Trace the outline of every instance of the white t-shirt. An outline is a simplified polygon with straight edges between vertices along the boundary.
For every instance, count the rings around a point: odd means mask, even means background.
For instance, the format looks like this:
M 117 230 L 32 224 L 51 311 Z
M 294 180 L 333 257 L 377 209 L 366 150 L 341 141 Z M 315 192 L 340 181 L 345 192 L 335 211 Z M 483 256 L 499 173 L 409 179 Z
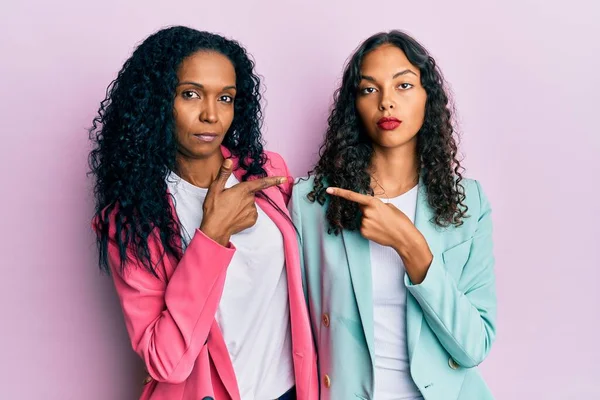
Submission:
M 271 400 L 277 398 L 295 385 L 293 365 L 290 326 L 288 288 L 282 234 L 272 220 L 257 205 L 258 219 L 254 226 L 232 236 L 230 240 L 237 249 L 228 268 L 223 294 L 216 315 L 216 319 L 223 334 L 233 365 L 242 400 Z M 175 200 L 175 209 L 182 225 L 184 248 L 188 244 L 196 229 L 200 227 L 203 215 L 203 205 L 208 189 L 196 187 L 172 172 L 167 178 L 167 185 Z M 225 186 L 229 188 L 239 182 L 232 174 Z
M 407 293 L 404 283 L 405 268 L 401 258 L 394 249 L 370 241 L 370 250 L 373 290 L 375 357 L 375 395 L 374 400 L 423 400 L 421 395 L 410 374 L 406 335 L 406 299 Z M 414 222 L 417 201 L 418 185 L 397 198 L 380 200 L 391 203 L 404 213 Z

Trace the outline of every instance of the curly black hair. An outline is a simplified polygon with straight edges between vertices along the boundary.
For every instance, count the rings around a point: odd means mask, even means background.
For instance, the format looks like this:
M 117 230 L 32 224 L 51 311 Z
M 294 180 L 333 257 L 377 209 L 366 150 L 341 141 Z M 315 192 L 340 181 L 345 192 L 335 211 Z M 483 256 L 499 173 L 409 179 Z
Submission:
M 421 82 L 427 94 L 424 123 L 417 135 L 417 151 L 420 161 L 419 172 L 426 188 L 428 202 L 434 211 L 434 221 L 438 226 L 461 225 L 467 211 L 464 189 L 462 183 L 462 168 L 457 157 L 457 140 L 453 122 L 453 110 L 442 74 L 435 61 L 421 44 L 405 33 L 394 30 L 389 32 L 375 34 L 363 42 L 354 53 L 345 68 L 341 85 L 335 92 L 333 108 L 328 119 L 328 127 L 319 153 L 320 159 L 309 174 L 314 176 L 313 190 L 307 196 L 310 201 L 325 205 L 327 186 L 339 187 L 374 196 L 369 171 L 373 150 L 371 141 L 362 128 L 355 104 L 361 75 L 361 63 L 366 54 L 385 44 L 391 44 L 401 49 L 412 64 L 419 68 L 421 75 Z M 338 234 L 342 229 L 357 230 L 360 226 L 360 211 L 357 204 L 332 195 L 326 213 L 330 233 Z
M 261 88 L 259 76 L 254 72 L 254 64 L 244 48 L 237 42 L 212 33 L 195 30 L 187 27 L 176 26 L 160 30 L 143 41 L 124 64 L 117 77 L 108 87 L 106 97 L 101 103 L 89 133 L 94 146 L 89 156 L 90 173 L 95 177 L 95 203 L 94 227 L 97 233 L 100 270 L 109 273 L 108 254 L 109 228 L 111 222 L 116 230 L 114 238 L 118 245 L 122 270 L 131 250 L 146 270 L 158 277 L 150 256 L 148 241 L 151 234 L 157 234 L 165 251 L 177 257 L 181 254 L 180 225 L 173 215 L 165 179 L 169 172 L 175 168 L 177 145 L 173 112 L 178 68 L 185 58 L 200 50 L 219 52 L 228 58 L 235 68 L 237 89 L 233 122 L 222 143 L 239 159 L 240 167 L 246 171 L 243 181 L 252 176 L 263 177 L 267 175 L 263 167 L 266 161 L 261 133 L 263 117 L 261 109 Z

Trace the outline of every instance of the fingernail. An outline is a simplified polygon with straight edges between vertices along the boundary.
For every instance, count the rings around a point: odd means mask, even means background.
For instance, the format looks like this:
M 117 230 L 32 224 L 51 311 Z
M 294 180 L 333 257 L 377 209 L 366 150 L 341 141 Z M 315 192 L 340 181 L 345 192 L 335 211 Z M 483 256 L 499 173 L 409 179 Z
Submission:
M 280 184 L 286 183 L 288 180 L 288 178 L 286 177 L 284 177 L 280 179 Z
M 334 189 L 332 188 L 327 188 L 326 191 L 328 194 L 332 194 L 334 193 Z

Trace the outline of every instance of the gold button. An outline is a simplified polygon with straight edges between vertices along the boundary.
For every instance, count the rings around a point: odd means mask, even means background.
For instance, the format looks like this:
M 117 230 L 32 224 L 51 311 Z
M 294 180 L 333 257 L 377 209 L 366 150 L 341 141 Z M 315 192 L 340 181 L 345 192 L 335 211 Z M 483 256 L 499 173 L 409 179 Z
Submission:
M 331 384 L 331 380 L 329 376 L 328 375 L 324 375 L 324 384 L 326 388 L 330 388 Z
M 325 327 L 329 327 L 330 323 L 330 319 L 328 314 L 326 313 L 325 312 L 322 316 L 322 321 Z
M 448 362 L 450 368 L 454 370 L 458 369 L 460 367 L 459 365 L 454 359 L 450 358 Z
M 143 384 L 145 385 L 151 382 L 152 381 L 152 377 L 149 375 L 144 379 Z

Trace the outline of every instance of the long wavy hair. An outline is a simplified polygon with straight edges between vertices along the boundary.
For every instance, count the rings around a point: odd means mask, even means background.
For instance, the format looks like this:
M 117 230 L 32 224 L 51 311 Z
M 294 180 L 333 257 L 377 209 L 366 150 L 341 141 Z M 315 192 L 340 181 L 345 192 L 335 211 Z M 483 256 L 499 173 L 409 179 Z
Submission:
M 461 225 L 467 211 L 461 173 L 462 168 L 457 157 L 457 139 L 453 123 L 453 110 L 443 76 L 434 59 L 421 44 L 404 32 L 394 31 L 375 34 L 362 43 L 354 53 L 345 68 L 341 85 L 334 94 L 334 104 L 328 120 L 328 127 L 319 153 L 320 159 L 309 174 L 314 176 L 313 190 L 307 196 L 310 201 L 326 205 L 326 186 L 340 187 L 364 194 L 373 195 L 369 169 L 374 150 L 370 139 L 364 131 L 355 105 L 361 76 L 361 64 L 366 54 L 385 44 L 391 44 L 403 51 L 410 62 L 420 70 L 422 83 L 427 95 L 424 122 L 417 135 L 417 152 L 420 160 L 419 171 L 425 185 L 428 202 L 434 212 L 434 221 L 438 226 Z M 338 234 L 342 229 L 357 230 L 360 226 L 360 211 L 357 204 L 335 196 L 331 196 L 326 212 L 330 233 Z
M 89 156 L 90 173 L 94 176 L 95 215 L 93 224 L 97 235 L 100 269 L 109 273 L 108 246 L 109 240 L 115 240 L 119 250 L 121 270 L 130 257 L 137 258 L 146 270 L 159 277 L 152 262 L 148 241 L 151 235 L 157 235 L 165 252 L 179 257 L 181 253 L 180 226 L 173 214 L 165 180 L 169 172 L 175 168 L 177 144 L 173 112 L 178 68 L 185 58 L 200 50 L 219 52 L 229 58 L 235 68 L 237 92 L 233 122 L 222 143 L 239 159 L 240 167 L 247 171 L 242 180 L 247 180 L 250 176 L 265 177 L 266 173 L 263 167 L 266 161 L 261 134 L 262 119 L 260 79 L 254 71 L 254 63 L 239 43 L 211 33 L 180 26 L 159 30 L 143 41 L 124 64 L 117 77 L 109 86 L 89 132 L 94 147 Z M 116 235 L 109 237 L 109 226 L 113 222 Z

